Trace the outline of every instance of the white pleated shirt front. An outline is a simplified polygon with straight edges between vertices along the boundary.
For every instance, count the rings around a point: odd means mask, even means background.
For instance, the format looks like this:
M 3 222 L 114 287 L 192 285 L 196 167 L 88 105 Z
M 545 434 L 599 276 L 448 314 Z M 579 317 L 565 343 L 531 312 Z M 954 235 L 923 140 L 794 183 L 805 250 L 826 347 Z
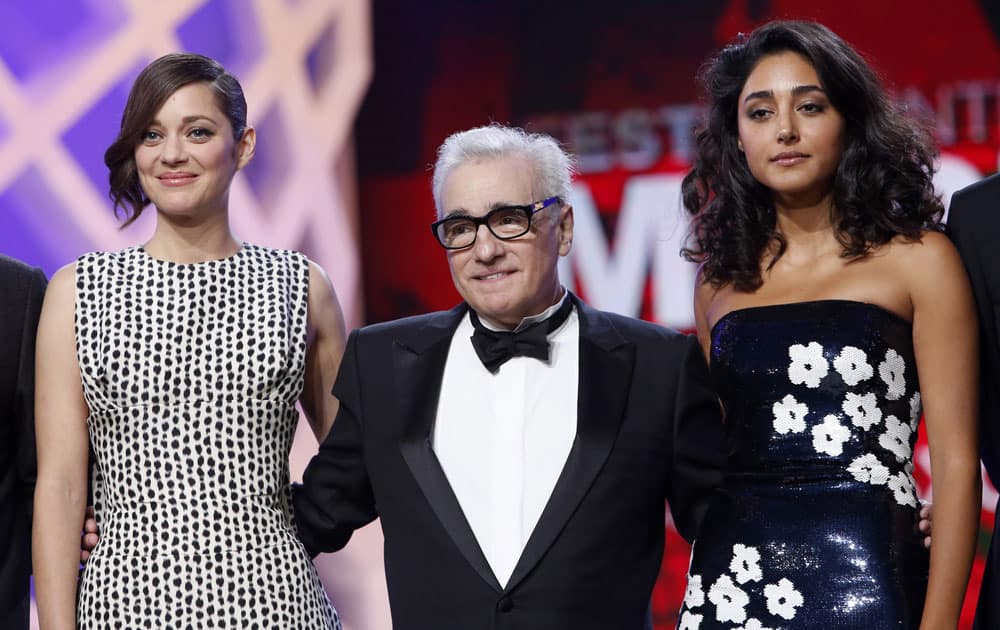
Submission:
M 579 363 L 579 322 L 575 308 L 559 328 L 548 335 L 551 356 L 548 363 L 529 357 L 514 357 L 503 364 L 495 375 L 489 372 L 480 361 L 470 341 L 474 329 L 467 313 L 454 333 L 446 362 L 431 444 L 474 534 L 501 586 L 506 585 L 563 469 L 576 434 Z M 519 328 L 552 315 L 562 302 L 523 322 Z

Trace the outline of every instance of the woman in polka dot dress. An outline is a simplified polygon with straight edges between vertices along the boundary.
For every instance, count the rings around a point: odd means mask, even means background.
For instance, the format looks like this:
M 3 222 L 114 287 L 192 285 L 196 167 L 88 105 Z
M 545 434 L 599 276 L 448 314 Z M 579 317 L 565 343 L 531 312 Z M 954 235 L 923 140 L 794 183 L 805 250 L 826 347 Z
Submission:
M 340 628 L 338 618 L 309 559 L 294 533 L 288 491 L 288 456 L 301 402 L 318 439 L 323 438 L 335 414 L 336 400 L 329 396 L 344 343 L 344 327 L 336 297 L 323 271 L 300 254 L 241 243 L 232 235 L 227 214 L 231 178 L 254 154 L 255 131 L 246 125 L 246 105 L 240 84 L 213 60 L 194 54 L 172 54 L 154 61 L 136 79 L 123 115 L 120 135 L 106 153 L 113 200 L 133 222 L 149 202 L 156 208 L 155 234 L 145 245 L 111 253 L 89 253 L 55 274 L 46 297 L 39 334 L 37 432 L 39 456 L 33 551 L 39 618 L 43 628 Z M 88 443 L 93 446 L 95 506 L 101 537 L 78 581 L 79 538 L 87 493 Z

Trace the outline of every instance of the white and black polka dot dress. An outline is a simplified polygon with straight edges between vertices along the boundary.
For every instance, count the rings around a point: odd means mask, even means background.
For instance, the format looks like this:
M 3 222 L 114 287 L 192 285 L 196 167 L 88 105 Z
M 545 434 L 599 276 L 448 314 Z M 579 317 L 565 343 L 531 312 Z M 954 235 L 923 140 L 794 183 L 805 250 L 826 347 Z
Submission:
M 184 265 L 151 258 L 142 248 L 84 255 L 77 261 L 76 340 L 98 480 L 95 504 L 101 537 L 81 577 L 78 607 L 79 628 L 252 628 L 301 629 L 340 628 L 339 620 L 303 547 L 295 536 L 290 510 L 288 456 L 298 416 L 295 404 L 303 388 L 309 267 L 302 254 L 247 245 L 227 259 Z

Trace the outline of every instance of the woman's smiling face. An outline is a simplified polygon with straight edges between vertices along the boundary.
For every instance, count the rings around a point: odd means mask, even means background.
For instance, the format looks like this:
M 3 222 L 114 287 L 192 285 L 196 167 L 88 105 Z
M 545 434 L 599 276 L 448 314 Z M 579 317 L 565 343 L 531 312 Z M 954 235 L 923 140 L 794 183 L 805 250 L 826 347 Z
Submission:
M 248 128 L 239 140 L 234 139 L 231 123 L 218 106 L 217 99 L 209 84 L 197 81 L 179 88 L 165 101 L 148 127 L 135 151 L 135 161 L 141 186 L 145 194 L 160 211 L 172 215 L 193 217 L 227 210 L 230 184 L 235 173 L 247 163 L 252 155 L 253 130 Z

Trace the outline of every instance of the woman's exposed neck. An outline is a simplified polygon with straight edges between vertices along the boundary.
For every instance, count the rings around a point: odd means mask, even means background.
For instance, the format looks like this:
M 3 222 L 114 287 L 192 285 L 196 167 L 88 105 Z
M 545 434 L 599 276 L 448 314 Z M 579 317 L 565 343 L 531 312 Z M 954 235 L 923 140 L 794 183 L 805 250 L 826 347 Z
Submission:
M 792 198 L 787 197 L 775 199 L 776 215 L 776 229 L 784 237 L 786 245 L 786 254 L 801 254 L 807 257 L 825 254 L 834 251 L 839 253 L 840 245 L 836 238 L 834 220 L 832 193 L 828 192 L 821 196 L 800 196 Z
M 158 212 L 156 226 L 153 236 L 143 247 L 152 257 L 180 263 L 191 263 L 224 258 L 231 256 L 240 250 L 242 244 L 233 234 L 228 221 L 228 213 L 223 211 L 204 217 L 178 219 L 174 217 L 169 217 L 164 213 Z

